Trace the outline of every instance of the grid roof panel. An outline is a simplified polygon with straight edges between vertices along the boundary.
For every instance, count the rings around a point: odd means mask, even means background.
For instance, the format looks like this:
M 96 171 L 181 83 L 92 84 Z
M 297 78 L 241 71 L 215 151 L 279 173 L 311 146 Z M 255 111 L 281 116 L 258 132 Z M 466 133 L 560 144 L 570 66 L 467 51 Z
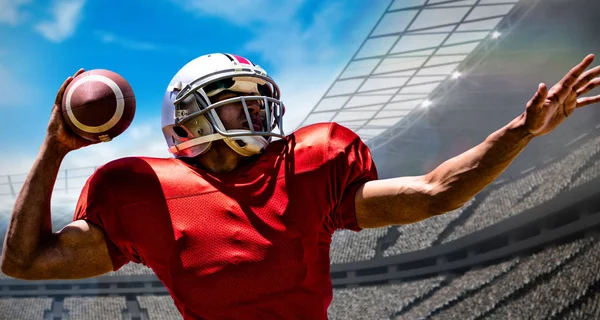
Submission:
M 456 31 L 458 32 L 465 31 L 474 31 L 489 30 L 493 30 L 502 20 L 502 18 L 490 18 L 488 19 L 475 21 L 475 22 L 464 23 L 459 26 Z
M 411 10 L 407 11 L 399 11 L 386 14 L 376 27 L 372 35 L 381 35 L 393 33 L 403 32 L 406 28 L 410 22 L 416 15 L 419 12 L 416 10 Z
M 334 121 L 346 124 L 366 141 L 397 125 L 413 111 L 422 107 L 432 93 L 449 81 L 453 81 L 456 71 L 462 72 L 461 65 L 473 51 L 487 41 L 494 41 L 492 34 L 519 1 L 513 0 L 396 0 L 391 2 L 387 9 L 373 29 L 344 69 L 302 123 L 301 126 L 322 121 Z
M 408 8 L 418 7 L 423 5 L 424 3 L 425 5 L 426 0 L 394 0 L 388 9 L 389 11 L 396 10 L 400 10 Z
M 427 9 L 423 10 L 416 20 L 411 26 L 408 30 L 413 30 L 429 28 L 452 24 L 456 24 L 460 22 L 470 11 L 470 7 L 459 7 L 455 8 L 443 8 Z
M 340 79 L 342 79 L 360 76 L 367 76 L 370 74 L 380 61 L 380 59 L 376 58 L 374 59 L 370 59 L 354 61 L 350 63 L 344 72 L 340 75 Z
M 417 34 L 415 35 L 411 34 L 403 36 L 392 49 L 391 53 L 396 53 L 419 50 L 435 48 L 440 46 L 448 36 L 451 33 L 442 33 L 440 34 L 425 34 L 421 35 Z

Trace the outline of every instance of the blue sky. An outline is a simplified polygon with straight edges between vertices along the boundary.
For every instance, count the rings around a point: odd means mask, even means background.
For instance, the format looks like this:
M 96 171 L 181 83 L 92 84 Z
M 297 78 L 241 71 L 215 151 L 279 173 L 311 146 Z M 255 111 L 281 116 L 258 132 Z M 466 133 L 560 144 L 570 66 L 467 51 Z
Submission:
M 97 68 L 110 69 L 124 76 L 134 88 L 137 101 L 136 117 L 128 130 L 113 141 L 78 150 L 67 156 L 62 168 L 70 168 L 99 165 L 116 158 L 133 155 L 169 156 L 160 129 L 160 103 L 167 84 L 178 69 L 197 56 L 214 52 L 229 52 L 244 56 L 261 65 L 279 83 L 287 110 L 284 125 L 288 132 L 296 127 L 315 104 L 350 59 L 388 5 L 388 0 L 351 0 L 325 1 L 304 0 L 280 1 L 258 0 L 232 0 L 228 1 L 178 0 L 151 1 L 131 0 L 116 1 L 112 0 L 0 0 L 0 154 L 0 174 L 24 173 L 28 171 L 42 143 L 51 107 L 57 90 L 64 79 L 81 67 L 88 70 Z

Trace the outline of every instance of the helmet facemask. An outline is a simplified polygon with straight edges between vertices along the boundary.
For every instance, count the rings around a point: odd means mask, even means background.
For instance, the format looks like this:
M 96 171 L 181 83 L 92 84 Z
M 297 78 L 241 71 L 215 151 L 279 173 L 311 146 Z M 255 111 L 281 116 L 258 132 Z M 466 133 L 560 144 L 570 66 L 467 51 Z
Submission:
M 169 150 L 177 156 L 186 157 L 194 157 L 207 151 L 214 140 L 224 140 L 226 144 L 239 154 L 245 156 L 251 156 L 262 152 L 268 145 L 273 137 L 284 138 L 282 118 L 285 108 L 283 104 L 279 99 L 279 90 L 276 84 L 267 76 L 258 74 L 245 74 L 233 77 L 230 70 L 226 70 L 200 78 L 182 88 L 173 87 L 175 114 L 175 125 L 162 128 L 176 134 L 179 141 Z M 248 129 L 237 129 L 227 130 L 223 124 L 217 112 L 217 108 L 237 102 L 242 106 L 248 125 Z M 248 106 L 252 101 L 257 101 L 260 108 L 258 116 L 262 122 L 260 130 L 256 129 Z M 223 91 L 230 91 L 245 94 L 253 94 L 229 98 L 214 103 L 210 100 Z M 273 131 L 277 128 L 278 133 Z

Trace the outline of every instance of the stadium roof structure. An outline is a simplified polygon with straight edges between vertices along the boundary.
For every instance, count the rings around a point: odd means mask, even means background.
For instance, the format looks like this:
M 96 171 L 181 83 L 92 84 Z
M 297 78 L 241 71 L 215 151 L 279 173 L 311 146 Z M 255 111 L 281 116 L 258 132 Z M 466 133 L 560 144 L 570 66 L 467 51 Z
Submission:
M 494 43 L 484 43 L 500 36 L 496 28 L 507 16 L 519 1 L 512 0 L 394 0 L 389 6 L 358 50 L 301 125 L 325 121 L 335 121 L 353 130 L 366 142 L 385 133 L 390 137 L 394 135 L 391 129 L 403 120 L 416 109 L 431 105 L 430 94 L 439 87 L 449 91 L 451 84 L 444 84 L 460 77 L 461 65 L 477 47 L 483 44 L 490 49 Z M 369 142 L 370 148 L 375 149 L 386 142 L 384 138 Z
M 335 121 L 355 131 L 371 149 L 381 178 L 423 174 L 431 170 L 444 161 L 463 152 L 481 142 L 490 134 L 505 125 L 525 110 L 525 106 L 541 82 L 552 85 L 588 53 L 600 53 L 600 42 L 596 34 L 600 21 L 593 16 L 600 8 L 600 2 L 588 0 L 428 0 L 394 0 L 389 6 L 343 70 L 303 121 L 301 126 L 324 121 Z M 600 108 L 589 107 L 577 112 L 551 134 L 535 139 L 508 168 L 498 181 L 517 177 L 566 155 L 572 149 L 600 132 Z

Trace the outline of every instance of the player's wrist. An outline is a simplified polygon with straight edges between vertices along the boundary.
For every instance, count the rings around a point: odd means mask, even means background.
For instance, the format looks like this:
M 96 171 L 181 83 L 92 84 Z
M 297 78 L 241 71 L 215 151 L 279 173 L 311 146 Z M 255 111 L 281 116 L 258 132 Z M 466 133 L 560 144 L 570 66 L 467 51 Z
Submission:
M 73 149 L 68 147 L 63 143 L 62 143 L 54 137 L 50 136 L 48 136 L 44 141 L 44 142 L 41 149 L 42 152 L 48 152 L 60 157 L 65 157 L 69 152 L 73 151 Z
M 537 136 L 533 134 L 528 126 L 527 119 L 527 115 L 525 112 L 520 115 L 511 121 L 506 127 L 507 131 L 516 139 L 520 141 L 525 141 L 529 142 Z

